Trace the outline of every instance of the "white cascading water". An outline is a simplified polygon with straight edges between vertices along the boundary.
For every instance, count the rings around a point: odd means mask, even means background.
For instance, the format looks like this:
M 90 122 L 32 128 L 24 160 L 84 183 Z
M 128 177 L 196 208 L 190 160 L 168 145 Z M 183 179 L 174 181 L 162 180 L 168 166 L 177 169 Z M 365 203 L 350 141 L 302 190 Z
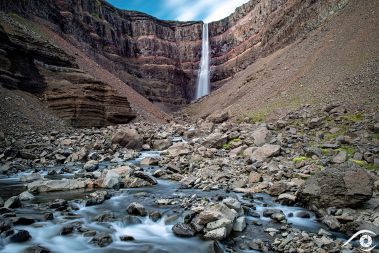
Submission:
M 196 99 L 197 99 L 209 94 L 210 87 L 209 86 L 210 81 L 209 72 L 209 43 L 208 24 L 206 23 L 203 24 L 202 43 L 202 53 L 200 66 L 200 70 L 199 74 L 198 79 L 196 94 Z

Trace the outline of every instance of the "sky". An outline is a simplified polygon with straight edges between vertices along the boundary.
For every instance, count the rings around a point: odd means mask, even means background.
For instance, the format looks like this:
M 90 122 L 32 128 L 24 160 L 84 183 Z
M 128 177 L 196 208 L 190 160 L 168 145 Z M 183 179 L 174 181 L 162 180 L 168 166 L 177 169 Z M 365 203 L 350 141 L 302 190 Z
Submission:
M 106 0 L 111 4 L 121 9 L 134 10 L 146 13 L 160 19 L 167 20 L 190 21 L 197 21 L 202 20 L 207 23 L 210 22 L 220 20 L 234 12 L 237 7 L 249 1 L 250 0 Z

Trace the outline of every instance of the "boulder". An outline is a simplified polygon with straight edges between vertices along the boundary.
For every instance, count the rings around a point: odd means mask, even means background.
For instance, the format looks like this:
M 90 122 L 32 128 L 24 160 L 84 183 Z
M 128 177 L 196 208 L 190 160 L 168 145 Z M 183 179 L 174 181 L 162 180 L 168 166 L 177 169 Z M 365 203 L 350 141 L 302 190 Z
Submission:
M 26 191 L 24 192 L 23 192 L 18 196 L 21 201 L 26 201 L 34 199 L 35 197 L 34 195 L 27 191 Z
M 89 194 L 88 198 L 86 202 L 86 206 L 88 206 L 97 205 L 102 203 L 108 198 L 108 194 L 107 191 L 103 190 L 99 190 L 99 191 L 94 192 L 90 194 Z
M 12 196 L 14 197 L 10 197 L 6 202 L 5 200 L 4 207 L 7 208 L 18 208 L 22 206 L 22 204 L 18 196 Z
M 344 163 L 347 159 L 347 153 L 344 151 L 340 151 L 337 155 L 333 157 L 332 162 L 338 164 Z
M 119 174 L 113 170 L 109 170 L 105 175 L 101 186 L 104 188 L 111 189 L 117 186 L 121 182 L 121 178 Z
M 110 235 L 102 234 L 100 234 L 92 238 L 90 242 L 95 245 L 99 247 L 105 247 L 107 246 L 113 242 L 112 236 Z
M 147 173 L 142 171 L 135 171 L 133 174 L 134 177 L 140 178 L 148 182 L 152 185 L 156 185 L 158 183 L 156 179 Z
M 206 137 L 202 144 L 204 146 L 211 148 L 222 148 L 224 144 L 226 144 L 228 140 L 228 136 L 224 134 L 220 133 L 213 133 Z
M 143 179 L 135 177 L 125 177 L 122 181 L 123 184 L 125 188 L 139 188 L 148 186 L 152 186 L 153 185 L 149 182 Z
M 52 252 L 48 249 L 39 245 L 33 245 L 35 246 L 31 246 L 27 248 L 22 252 L 24 253 L 50 253 Z
M 229 113 L 227 112 L 217 112 L 207 118 L 207 120 L 211 122 L 216 124 L 223 123 L 223 122 L 228 120 L 229 117 Z
M 158 157 L 146 157 L 144 158 L 139 162 L 141 166 L 157 166 L 159 164 L 160 158 Z
M 255 172 L 256 171 L 251 171 L 249 175 L 249 176 L 248 180 L 250 184 L 252 184 L 257 183 L 262 181 L 262 177 L 261 173 Z
M 191 153 L 191 146 L 189 144 L 181 142 L 179 142 L 174 144 L 166 150 L 168 151 L 168 152 L 170 156 L 174 157 L 182 155 L 186 155 Z
M 195 232 L 193 228 L 188 224 L 182 223 L 176 223 L 172 228 L 173 233 L 178 236 L 181 237 L 191 237 L 195 236 Z
M 245 229 L 247 225 L 246 222 L 246 218 L 244 216 L 240 216 L 242 217 L 237 218 L 233 226 L 233 231 L 241 232 Z
M 87 181 L 85 181 L 77 179 L 64 179 L 60 180 L 49 180 L 41 181 L 41 180 L 30 183 L 27 186 L 29 192 L 37 192 L 35 193 L 42 192 L 63 191 L 85 188 L 87 184 Z
M 143 139 L 135 129 L 127 128 L 121 128 L 123 129 L 118 129 L 113 135 L 111 139 L 112 143 L 118 144 L 129 149 L 140 150 L 141 150 L 143 143 Z
M 25 242 L 31 239 L 32 238 L 29 232 L 25 230 L 20 230 L 14 234 L 10 237 L 10 241 L 14 243 L 20 243 Z
M 237 216 L 237 212 L 233 209 L 231 209 L 224 204 L 220 203 L 219 203 L 207 207 L 206 209 L 199 214 L 198 218 L 198 222 L 200 225 L 204 225 L 217 220 L 224 218 L 229 220 L 233 222 Z
M 251 156 L 251 159 L 254 160 L 261 162 L 265 161 L 266 160 L 271 157 L 278 155 L 280 152 L 281 147 L 278 145 L 268 144 L 264 144 L 263 146 L 256 149 L 253 152 Z
M 147 214 L 144 206 L 138 203 L 134 202 L 132 202 L 132 203 L 128 205 L 127 210 L 128 213 L 132 215 L 143 216 L 145 216 Z
M 261 146 L 269 141 L 268 140 L 268 139 L 270 132 L 266 127 L 260 127 L 254 131 L 252 135 L 252 136 L 254 139 L 254 144 L 257 146 Z
M 204 239 L 209 240 L 222 240 L 226 238 L 228 234 L 227 228 L 223 227 L 209 231 L 204 234 Z
M 42 180 L 43 178 L 43 176 L 41 174 L 37 173 L 33 173 L 29 175 L 24 175 L 20 177 L 20 181 L 25 182 L 32 182 L 38 180 Z
M 89 160 L 91 161 L 86 162 L 83 167 L 84 170 L 88 172 L 92 172 L 98 169 L 99 165 L 99 162 L 94 160 Z
M 164 150 L 168 148 L 172 145 L 172 142 L 168 139 L 164 139 L 160 140 L 155 140 L 153 143 L 153 149 L 156 150 L 160 150 L 158 151 Z
M 374 181 L 370 175 L 365 171 L 355 166 L 349 167 L 329 168 L 319 172 L 309 178 L 300 189 L 297 198 L 304 204 L 309 206 L 313 205 L 317 207 L 335 207 L 339 208 L 344 207 L 355 207 L 361 205 L 372 197 L 374 185 Z

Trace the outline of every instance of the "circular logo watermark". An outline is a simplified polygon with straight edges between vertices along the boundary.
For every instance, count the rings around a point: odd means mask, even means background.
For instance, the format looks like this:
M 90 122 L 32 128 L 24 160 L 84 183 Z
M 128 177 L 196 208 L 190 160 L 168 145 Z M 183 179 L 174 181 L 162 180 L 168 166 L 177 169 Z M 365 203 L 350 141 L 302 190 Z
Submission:
M 357 237 L 360 236 L 359 238 L 360 250 L 365 252 L 369 252 L 373 250 L 376 246 L 377 245 L 373 245 L 373 237 L 377 236 L 376 235 L 375 233 L 369 230 L 360 230 L 351 237 L 350 238 L 350 239 L 342 245 L 345 246 Z

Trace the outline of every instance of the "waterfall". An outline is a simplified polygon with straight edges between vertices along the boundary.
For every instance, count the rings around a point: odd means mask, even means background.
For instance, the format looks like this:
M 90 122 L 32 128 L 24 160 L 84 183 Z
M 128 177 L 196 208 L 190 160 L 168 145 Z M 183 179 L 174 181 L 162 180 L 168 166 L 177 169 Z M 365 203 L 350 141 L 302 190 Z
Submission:
M 199 74 L 198 79 L 196 94 L 196 99 L 200 98 L 208 94 L 210 89 L 209 85 L 210 81 L 209 72 L 209 41 L 208 24 L 204 22 L 203 26 L 202 41 L 202 53 L 200 65 L 200 70 Z

